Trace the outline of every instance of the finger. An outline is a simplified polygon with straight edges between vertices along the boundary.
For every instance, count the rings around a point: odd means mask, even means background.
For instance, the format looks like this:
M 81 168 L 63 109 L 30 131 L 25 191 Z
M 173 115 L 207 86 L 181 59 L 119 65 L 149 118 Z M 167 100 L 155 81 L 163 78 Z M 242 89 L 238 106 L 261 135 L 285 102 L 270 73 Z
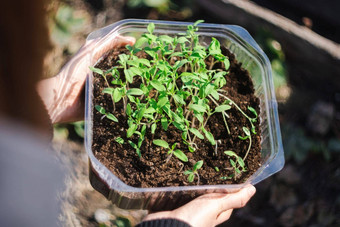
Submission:
M 228 220 L 229 220 L 230 217 L 233 211 L 233 209 L 231 209 L 226 211 L 225 211 L 219 214 L 216 219 L 216 225 L 218 225 Z
M 232 193 L 227 195 L 219 201 L 219 205 L 218 203 L 217 205 L 221 212 L 231 209 L 240 208 L 245 206 L 246 204 L 255 193 L 256 191 L 255 187 L 251 185 L 248 186 L 235 193 Z
M 134 45 L 134 44 L 136 40 L 134 37 L 124 36 L 117 36 L 118 40 L 118 43 L 116 43 L 120 46 L 130 45 Z

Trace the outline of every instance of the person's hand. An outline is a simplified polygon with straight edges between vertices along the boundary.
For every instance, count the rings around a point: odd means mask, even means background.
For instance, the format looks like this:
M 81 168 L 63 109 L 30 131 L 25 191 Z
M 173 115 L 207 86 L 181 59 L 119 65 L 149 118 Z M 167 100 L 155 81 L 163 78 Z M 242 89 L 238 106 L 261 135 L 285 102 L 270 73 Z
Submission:
M 83 91 L 86 78 L 89 73 L 90 73 L 89 66 L 91 66 L 90 58 L 90 54 L 94 53 L 93 59 L 96 61 L 106 52 L 114 47 L 124 46 L 128 44 L 133 45 L 135 41 L 135 39 L 131 37 L 116 36 L 108 45 L 98 47 L 96 44 L 96 40 L 87 41 L 84 45 L 61 70 L 57 76 L 40 81 L 37 85 L 37 90 L 45 105 L 52 123 L 69 122 L 80 120 L 84 118 L 84 95 Z
M 148 214 L 143 221 L 149 221 L 157 219 L 175 219 L 183 221 L 194 227 L 204 227 L 215 226 L 222 223 L 226 221 L 230 218 L 232 211 L 236 208 L 240 208 L 246 205 L 246 204 L 255 193 L 256 191 L 255 186 L 250 185 L 237 192 L 228 194 L 218 193 L 205 194 L 195 199 L 181 207 L 172 211 L 166 211 Z

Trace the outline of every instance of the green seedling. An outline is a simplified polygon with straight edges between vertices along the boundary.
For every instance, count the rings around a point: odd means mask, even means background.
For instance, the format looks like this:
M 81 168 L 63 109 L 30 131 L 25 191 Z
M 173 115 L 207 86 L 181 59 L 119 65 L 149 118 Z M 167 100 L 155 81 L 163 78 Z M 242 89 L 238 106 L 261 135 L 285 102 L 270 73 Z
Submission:
M 249 153 L 252 143 L 252 139 L 251 134 L 248 128 L 247 127 L 243 127 L 243 132 L 244 130 L 245 135 L 244 137 L 240 136 L 238 137 L 242 140 L 246 140 L 249 139 L 249 144 L 245 155 L 243 159 L 243 161 L 246 159 Z
M 118 122 L 118 119 L 111 113 L 107 113 L 105 109 L 101 106 L 100 105 L 96 105 L 95 108 L 97 111 L 103 115 L 103 117 L 105 117 L 111 120 L 111 121 Z
M 118 137 L 114 139 L 116 140 L 115 141 L 120 144 L 124 144 L 124 142 L 125 142 L 123 138 L 119 137 Z
M 194 165 L 192 170 L 188 170 L 183 173 L 186 175 L 188 175 L 188 178 L 187 178 L 190 183 L 194 181 L 195 176 L 197 176 L 197 185 L 199 185 L 200 179 L 200 175 L 199 177 L 198 171 L 203 165 L 203 160 L 201 160 L 197 162 L 196 161 L 195 165 Z
M 168 154 L 166 161 L 167 162 L 171 159 L 172 155 L 174 155 L 179 159 L 184 162 L 188 162 L 188 158 L 187 157 L 184 153 L 184 152 L 178 149 L 175 150 L 177 144 L 175 142 L 170 148 L 169 144 L 166 141 L 158 139 L 157 140 L 153 140 L 153 143 L 158 146 L 160 146 L 167 149 L 168 150 L 167 154 Z
M 134 143 L 132 141 L 128 140 L 128 142 L 132 148 L 134 148 L 139 158 L 141 158 L 141 151 L 139 147 Z
M 230 178 L 233 177 L 236 179 L 237 176 L 241 174 L 241 172 L 245 172 L 246 170 L 244 160 L 235 153 L 235 152 L 228 150 L 229 151 L 224 151 L 224 155 L 225 154 L 231 157 L 229 160 L 230 163 L 234 172 L 233 176 L 230 176 Z M 235 158 L 235 160 L 231 159 L 234 158 Z

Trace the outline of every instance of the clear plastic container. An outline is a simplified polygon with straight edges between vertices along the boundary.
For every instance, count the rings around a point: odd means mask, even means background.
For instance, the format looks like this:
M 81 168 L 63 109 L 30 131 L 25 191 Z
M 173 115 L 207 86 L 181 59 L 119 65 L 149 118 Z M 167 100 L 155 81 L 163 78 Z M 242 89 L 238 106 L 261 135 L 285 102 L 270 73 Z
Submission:
M 232 25 L 210 24 L 203 23 L 198 25 L 199 29 L 198 33 L 203 41 L 215 37 L 233 53 L 238 61 L 242 63 L 242 67 L 248 70 L 253 80 L 255 90 L 255 94 L 260 100 L 260 107 L 261 111 L 260 115 L 261 141 L 262 150 L 261 151 L 261 166 L 245 183 L 241 184 L 194 186 L 165 187 L 151 188 L 140 188 L 132 187 L 124 183 L 102 164 L 95 157 L 91 148 L 92 142 L 92 112 L 93 106 L 92 99 L 93 82 L 92 75 L 87 78 L 86 89 L 85 132 L 85 147 L 89 157 L 90 165 L 90 181 L 93 187 L 100 192 L 119 207 L 126 209 L 143 209 L 158 210 L 173 209 L 202 194 L 213 192 L 229 192 L 238 190 L 248 184 L 254 185 L 282 169 L 284 165 L 284 157 L 278 116 L 277 103 L 274 91 L 270 62 L 264 53 L 246 30 L 238 26 Z M 156 34 L 178 35 L 178 33 L 184 33 L 190 23 L 128 19 L 113 24 L 93 32 L 88 36 L 87 41 L 95 42 L 96 47 L 107 47 L 107 49 L 112 48 L 112 42 L 119 36 L 140 37 L 142 33 L 147 32 L 147 26 L 150 22 L 154 23 L 156 28 L 154 32 Z M 90 60 L 91 65 L 95 65 L 97 57 L 95 47 Z

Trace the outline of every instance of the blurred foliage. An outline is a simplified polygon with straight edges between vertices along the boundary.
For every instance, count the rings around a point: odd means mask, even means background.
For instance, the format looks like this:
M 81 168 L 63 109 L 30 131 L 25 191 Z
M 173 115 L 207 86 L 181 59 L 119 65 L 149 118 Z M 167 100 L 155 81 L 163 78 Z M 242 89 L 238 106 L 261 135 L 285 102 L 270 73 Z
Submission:
M 52 28 L 51 32 L 51 36 L 52 40 L 58 44 L 63 46 L 68 44 L 72 36 L 75 32 L 79 30 L 84 26 L 85 22 L 85 18 L 81 17 L 77 15 L 74 9 L 69 6 L 65 5 L 60 5 L 56 11 L 52 21 L 51 24 Z
M 130 8 L 148 8 L 155 9 L 159 14 L 163 15 L 167 15 L 171 17 L 176 17 L 171 19 L 178 19 L 177 17 L 178 17 L 183 20 L 184 19 L 191 17 L 193 13 L 192 8 L 193 4 L 193 0 L 128 0 L 126 5 Z
M 59 139 L 68 139 L 76 141 L 83 141 L 84 137 L 84 121 L 79 121 L 77 122 L 69 123 L 55 124 L 54 127 L 54 138 L 58 140 Z
M 290 123 L 285 124 L 281 125 L 283 144 L 286 160 L 293 160 L 297 163 L 301 164 L 306 160 L 311 153 L 319 154 L 323 157 L 325 161 L 329 161 L 332 159 L 332 155 L 335 155 L 336 153 L 340 154 L 340 140 L 334 137 L 326 141 L 323 139 L 313 138 L 306 135 L 304 128 L 294 125 Z
M 132 7 L 132 8 L 145 6 L 147 7 L 156 8 L 160 10 L 158 11 L 165 12 L 170 8 L 171 0 L 128 0 L 127 5 L 128 7 Z
M 130 220 L 128 218 L 122 217 L 117 217 L 116 219 L 111 222 L 113 223 L 107 224 L 103 223 L 99 223 L 98 227 L 109 227 L 113 226 L 118 227 L 130 227 L 132 226 Z
M 285 56 L 283 51 L 279 42 L 273 38 L 273 36 L 269 31 L 265 30 L 259 30 L 256 35 L 255 38 L 257 42 L 268 57 L 271 63 L 273 78 L 274 86 L 276 89 L 280 87 L 287 86 L 287 75 L 288 77 L 287 70 L 285 60 Z
M 113 221 L 114 226 L 121 227 L 130 227 L 132 226 L 130 220 L 128 218 L 122 217 L 117 217 L 117 219 Z

